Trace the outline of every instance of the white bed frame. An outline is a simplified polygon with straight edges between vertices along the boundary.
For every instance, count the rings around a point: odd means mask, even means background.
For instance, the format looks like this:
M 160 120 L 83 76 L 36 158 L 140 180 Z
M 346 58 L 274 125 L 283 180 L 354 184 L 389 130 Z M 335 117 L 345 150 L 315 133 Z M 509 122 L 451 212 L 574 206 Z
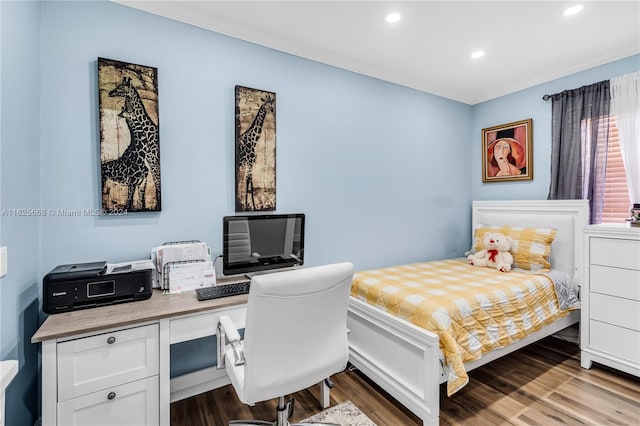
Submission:
M 389 314 L 381 309 L 351 297 L 349 305 L 348 319 L 350 354 L 350 362 L 421 419 L 425 425 L 437 425 L 439 417 L 439 384 L 446 380 L 442 371 L 439 359 L 439 347 L 437 335 L 418 327 L 407 321 Z M 535 227 L 553 227 L 558 230 L 552 246 L 551 263 L 554 269 L 559 269 L 573 277 L 575 283 L 580 284 L 582 256 L 582 227 L 588 223 L 588 202 L 584 200 L 534 201 L 474 201 L 472 213 L 472 233 L 478 224 Z M 579 319 L 579 311 L 573 311 L 570 315 L 564 317 L 541 330 L 507 347 L 501 348 L 484 355 L 481 359 L 465 364 L 467 371 L 485 364 L 576 323 Z

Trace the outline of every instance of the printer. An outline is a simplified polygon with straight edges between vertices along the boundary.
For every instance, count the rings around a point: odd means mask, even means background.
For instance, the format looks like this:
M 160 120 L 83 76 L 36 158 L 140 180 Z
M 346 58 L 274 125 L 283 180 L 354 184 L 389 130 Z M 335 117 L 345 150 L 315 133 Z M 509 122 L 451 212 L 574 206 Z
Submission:
M 57 266 L 43 278 L 43 311 L 52 314 L 125 302 L 142 300 L 150 298 L 152 294 L 152 273 L 155 265 L 149 260 L 111 264 L 105 262 L 99 262 L 70 264 Z

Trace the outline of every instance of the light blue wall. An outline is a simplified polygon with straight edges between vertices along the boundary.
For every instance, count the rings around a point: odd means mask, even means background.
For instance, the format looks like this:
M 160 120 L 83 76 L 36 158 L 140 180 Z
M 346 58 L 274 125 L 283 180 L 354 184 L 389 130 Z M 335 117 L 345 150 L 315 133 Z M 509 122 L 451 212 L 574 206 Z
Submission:
M 8 247 L 8 274 L 0 280 L 0 359 L 19 359 L 19 372 L 7 390 L 5 425 L 33 425 L 38 412 L 38 346 L 30 344 L 30 338 L 39 325 L 40 275 L 38 271 L 39 257 L 39 220 L 35 217 L 11 216 L 11 208 L 35 208 L 39 206 L 40 149 L 40 4 L 36 2 L 20 3 L 1 1 L 0 5 L 1 25 L 1 126 L 0 164 L 1 170 L 0 209 L 4 211 L 0 218 L 0 245 Z
M 99 2 L 44 2 L 42 22 L 42 130 L 41 206 L 48 209 L 80 209 L 100 207 L 96 57 L 102 57 L 158 67 L 163 212 L 130 214 L 126 217 L 45 217 L 42 221 L 42 249 L 41 276 L 62 263 L 104 260 L 113 261 L 147 258 L 151 247 L 170 240 L 199 239 L 207 242 L 216 253 L 221 251 L 222 216 L 234 213 L 234 88 L 236 84 L 277 92 L 277 211 L 307 213 L 306 261 L 311 265 L 350 259 L 358 269 L 428 258 L 442 258 L 462 253 L 468 244 L 469 171 L 442 161 L 443 151 L 460 152 L 467 146 L 471 111 L 470 106 L 286 54 L 111 3 Z
M 550 182 L 551 138 L 551 101 L 542 101 L 542 95 L 553 94 L 605 80 L 628 73 L 640 70 L 640 55 L 636 55 L 533 87 L 528 89 L 473 106 L 470 142 L 471 150 L 471 184 L 473 199 L 481 200 L 524 199 L 547 199 Z M 481 129 L 529 118 L 533 119 L 533 156 L 534 172 L 532 181 L 523 181 L 488 183 L 482 183 Z

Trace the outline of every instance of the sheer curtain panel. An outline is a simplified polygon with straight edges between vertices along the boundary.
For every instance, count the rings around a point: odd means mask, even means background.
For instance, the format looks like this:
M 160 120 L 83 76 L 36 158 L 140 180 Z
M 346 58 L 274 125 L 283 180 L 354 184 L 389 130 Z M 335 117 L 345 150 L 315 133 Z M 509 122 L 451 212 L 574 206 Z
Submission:
M 590 206 L 590 220 L 592 224 L 601 222 L 606 166 L 606 147 L 609 131 L 610 95 L 609 80 L 552 95 L 552 132 L 551 177 L 548 199 L 588 199 Z M 598 149 L 598 141 L 604 145 Z
M 627 181 L 631 203 L 640 203 L 640 71 L 610 79 L 610 89 L 611 99 L 610 104 L 611 114 L 615 116 L 618 128 L 620 145 Z

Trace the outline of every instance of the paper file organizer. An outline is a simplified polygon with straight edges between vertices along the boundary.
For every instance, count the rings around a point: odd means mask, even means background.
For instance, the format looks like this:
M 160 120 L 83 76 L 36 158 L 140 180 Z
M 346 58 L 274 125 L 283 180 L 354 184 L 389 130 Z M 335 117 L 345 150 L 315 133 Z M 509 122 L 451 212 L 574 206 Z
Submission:
M 165 243 L 156 249 L 158 258 L 160 275 L 159 284 L 160 288 L 171 293 L 192 290 L 196 288 L 215 285 L 215 271 L 210 256 L 208 247 L 203 243 L 197 240 L 189 240 L 187 241 L 178 241 Z

